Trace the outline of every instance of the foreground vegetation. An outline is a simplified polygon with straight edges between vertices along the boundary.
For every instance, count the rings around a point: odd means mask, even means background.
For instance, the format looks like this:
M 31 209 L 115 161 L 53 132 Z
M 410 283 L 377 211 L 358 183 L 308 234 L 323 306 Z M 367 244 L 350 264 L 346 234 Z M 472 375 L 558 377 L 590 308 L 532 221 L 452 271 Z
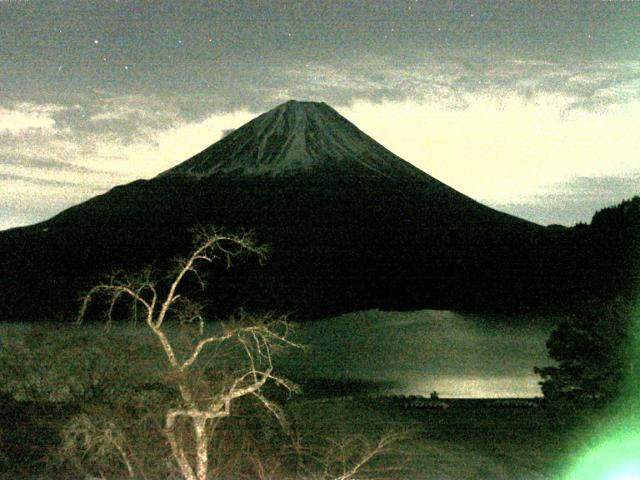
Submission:
M 232 260 L 248 253 L 263 259 L 266 251 L 253 243 L 252 237 L 228 235 L 214 230 L 202 230 L 190 254 L 176 261 L 174 270 L 161 274 L 149 268 L 133 275 L 114 274 L 85 294 L 79 320 L 106 311 L 106 323 L 40 324 L 5 330 L 0 336 L 0 466 L 5 478 L 134 479 L 288 479 L 348 480 L 357 478 L 458 479 L 555 478 L 570 465 L 587 440 L 584 415 L 575 423 L 573 409 L 560 409 L 550 394 L 545 401 L 470 401 L 410 398 L 311 398 L 301 395 L 296 384 L 276 374 L 276 357 L 282 349 L 302 348 L 291 340 L 287 318 L 268 315 L 252 316 L 241 311 L 226 322 L 204 322 L 204 306 L 188 299 L 195 286 L 204 288 L 202 265 L 221 261 L 229 267 Z M 566 377 L 563 363 L 542 370 L 546 390 L 557 392 L 586 392 L 588 398 L 607 398 L 583 388 L 582 377 Z M 132 322 L 114 325 L 113 318 L 125 314 Z
M 556 408 L 547 408 L 544 402 L 522 402 L 439 399 L 447 408 L 425 406 L 414 398 L 363 397 L 309 398 L 304 392 L 292 395 L 271 386 L 264 392 L 281 410 L 289 425 L 285 432 L 275 417 L 248 397 L 237 404 L 228 422 L 219 422 L 210 444 L 210 472 L 218 478 L 323 478 L 347 471 L 378 446 L 388 432 L 409 432 L 408 437 L 389 445 L 360 472 L 364 478 L 451 479 L 481 478 L 492 479 L 558 479 L 557 473 L 568 469 L 589 439 L 586 431 L 598 428 L 578 428 L 566 412 L 559 418 Z M 116 324 L 107 332 L 103 324 L 63 325 L 58 324 L 0 325 L 2 345 L 0 376 L 3 393 L 0 402 L 0 471 L 5 479 L 29 478 L 76 479 L 99 478 L 129 478 L 127 467 L 115 445 L 127 445 L 126 454 L 132 469 L 142 473 L 134 478 L 180 478 L 177 465 L 170 460 L 170 449 L 163 434 L 165 409 L 176 402 L 171 380 L 162 372 L 163 353 L 150 332 L 138 324 Z M 180 337 L 182 327 L 173 324 L 170 335 Z
M 19 343 L 5 335 L 2 347 L 3 385 L 8 405 L 14 400 L 51 412 L 54 405 L 56 414 L 45 419 L 60 436 L 57 445 L 40 441 L 41 459 L 58 459 L 44 469 L 47 476 L 98 478 L 172 478 L 188 480 L 207 480 L 213 478 L 308 478 L 348 480 L 360 475 L 403 436 L 397 433 L 379 433 L 375 438 L 355 437 L 343 440 L 322 437 L 323 447 L 314 435 L 309 442 L 301 443 L 301 430 L 291 428 L 291 418 L 275 398 L 281 390 L 288 396 L 298 391 L 296 385 L 275 373 L 273 358 L 283 348 L 300 348 L 289 339 L 289 325 L 284 317 L 248 315 L 242 311 L 225 322 L 205 323 L 204 305 L 190 299 L 196 285 L 205 288 L 206 266 L 222 263 L 229 267 L 233 260 L 249 254 L 263 260 L 267 251 L 246 234 L 232 235 L 210 228 L 196 231 L 192 250 L 183 258 L 176 259 L 173 268 L 162 273 L 150 267 L 132 274 L 115 273 L 85 293 L 75 332 L 60 336 L 39 327 L 26 332 Z M 107 332 L 124 307 L 145 335 L 119 339 L 103 334 L 98 342 L 81 326 L 97 303 L 97 310 L 106 312 Z M 6 444 L 33 442 L 49 435 L 32 422 L 32 427 L 19 430 L 26 435 Z M 20 408 L 13 404 L 12 417 L 20 417 Z M 5 463 L 12 463 L 9 451 L 3 455 Z M 385 466 L 381 474 L 394 470 Z M 56 426 L 56 418 L 65 418 Z
M 585 439 L 579 432 L 559 429 L 543 408 L 520 407 L 477 401 L 449 401 L 450 407 L 445 410 L 425 409 L 408 406 L 399 400 L 356 398 L 309 399 L 298 396 L 282 402 L 282 407 L 297 435 L 288 437 L 267 415 L 257 415 L 250 404 L 237 411 L 233 418 L 233 427 L 223 428 L 213 445 L 211 466 L 219 478 L 287 478 L 282 473 L 300 468 L 298 477 L 291 473 L 290 478 L 323 478 L 324 470 L 337 472 L 345 465 L 354 465 L 354 458 L 376 446 L 376 442 L 388 431 L 409 431 L 408 437 L 387 447 L 385 453 L 369 463 L 358 478 L 429 479 L 554 479 L 573 462 Z M 83 413 L 108 408 L 100 404 L 14 402 L 5 398 L 0 406 L 3 458 L 1 471 L 5 472 L 4 478 L 34 478 L 87 479 L 90 472 L 78 470 L 75 458 L 69 455 L 70 425 L 78 432 L 88 427 L 80 422 Z M 143 455 L 146 470 L 141 478 L 178 478 L 175 465 L 167 464 L 168 449 L 162 447 L 161 418 L 145 410 L 147 429 L 136 436 L 136 455 Z M 103 472 L 104 478 L 128 478 L 126 468 L 111 451 L 108 463 L 92 467 Z M 140 414 L 139 410 L 127 410 L 117 419 L 128 420 Z M 87 448 L 87 456 L 107 447 L 96 444 L 93 451 Z M 314 463 L 308 460 L 311 455 L 319 455 Z M 127 437 L 137 433 L 125 428 Z M 112 439 L 121 438 L 112 430 Z M 304 459 L 305 465 L 295 464 Z M 174 476 L 166 475 L 173 470 Z

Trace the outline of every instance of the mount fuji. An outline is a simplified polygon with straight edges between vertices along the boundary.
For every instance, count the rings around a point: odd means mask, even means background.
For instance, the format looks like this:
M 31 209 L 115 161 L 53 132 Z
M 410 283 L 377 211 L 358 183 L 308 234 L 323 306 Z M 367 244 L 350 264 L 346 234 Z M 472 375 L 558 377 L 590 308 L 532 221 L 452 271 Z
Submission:
M 279 177 L 298 175 L 357 175 L 363 171 L 395 179 L 411 179 L 424 178 L 426 174 L 393 154 L 365 134 L 325 103 L 301 102 L 291 100 L 263 114 L 190 159 L 160 175 L 185 174 L 196 176 L 208 176 L 226 174 Z
M 67 210 L 40 224 L 0 232 L 0 256 L 3 268 L 0 283 L 0 318 L 40 318 L 71 314 L 77 307 L 77 295 L 108 271 L 137 269 L 148 263 L 163 271 L 173 258 L 188 251 L 192 228 L 197 225 L 216 225 L 230 230 L 254 230 L 259 241 L 270 245 L 271 255 L 263 268 L 246 261 L 232 269 L 213 272 L 206 299 L 216 315 L 241 307 L 288 312 L 299 318 L 317 318 L 349 311 L 372 308 L 391 309 L 443 308 L 476 311 L 531 311 L 560 309 L 582 292 L 567 280 L 579 267 L 568 254 L 573 246 L 567 229 L 547 228 L 489 208 L 460 193 L 394 155 L 324 103 L 289 101 L 255 118 L 200 153 L 149 180 L 140 180 L 118 187 Z

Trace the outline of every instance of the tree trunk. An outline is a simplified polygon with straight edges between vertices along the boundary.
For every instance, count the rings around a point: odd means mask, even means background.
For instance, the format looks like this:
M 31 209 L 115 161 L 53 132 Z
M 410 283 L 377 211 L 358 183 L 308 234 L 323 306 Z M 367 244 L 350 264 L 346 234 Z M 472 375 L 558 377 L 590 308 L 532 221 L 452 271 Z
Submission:
M 197 467 L 196 474 L 197 480 L 207 480 L 208 460 L 208 451 L 207 449 L 208 445 L 206 431 L 206 423 L 207 419 L 205 416 L 193 417 L 193 421 L 196 439 L 196 445 Z
M 166 421 L 166 433 L 174 458 L 177 462 L 183 476 L 185 480 L 196 480 L 193 470 L 175 436 L 174 427 L 175 427 L 176 413 L 171 411 L 167 414 Z

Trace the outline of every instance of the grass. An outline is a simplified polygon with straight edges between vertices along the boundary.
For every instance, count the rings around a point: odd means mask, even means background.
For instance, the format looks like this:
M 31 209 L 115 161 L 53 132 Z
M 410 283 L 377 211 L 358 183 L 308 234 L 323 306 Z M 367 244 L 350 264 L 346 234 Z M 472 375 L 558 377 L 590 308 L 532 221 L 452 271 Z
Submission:
M 449 400 L 450 407 L 444 411 L 405 407 L 401 401 L 391 402 L 360 399 L 334 399 L 327 401 L 302 402 L 297 408 L 307 412 L 304 416 L 317 425 L 311 429 L 329 433 L 344 429 L 354 432 L 378 431 L 391 428 L 412 432 L 401 448 L 409 455 L 403 473 L 395 478 L 418 479 L 537 479 L 556 478 L 555 474 L 567 460 L 567 436 L 553 427 L 544 408 L 531 408 L 492 406 L 490 402 L 474 400 Z
M 568 437 L 553 427 L 543 408 L 493 407 L 486 402 L 457 400 L 448 409 L 432 411 L 418 408 L 406 408 L 399 402 L 385 402 L 369 399 L 336 398 L 326 400 L 297 398 L 287 402 L 286 408 L 298 431 L 305 432 L 304 443 L 312 445 L 326 438 L 336 438 L 347 435 L 364 435 L 370 439 L 388 430 L 409 432 L 409 437 L 397 446 L 399 457 L 394 458 L 393 465 L 400 459 L 403 469 L 389 478 L 416 479 L 551 479 L 571 461 Z M 59 441 L 59 431 L 75 410 L 74 406 L 66 404 L 36 404 L 29 402 L 17 402 L 4 398 L 0 406 L 2 445 L 4 478 L 54 478 L 54 469 L 47 457 L 56 448 Z M 373 468 L 384 468 L 384 464 L 376 464 Z

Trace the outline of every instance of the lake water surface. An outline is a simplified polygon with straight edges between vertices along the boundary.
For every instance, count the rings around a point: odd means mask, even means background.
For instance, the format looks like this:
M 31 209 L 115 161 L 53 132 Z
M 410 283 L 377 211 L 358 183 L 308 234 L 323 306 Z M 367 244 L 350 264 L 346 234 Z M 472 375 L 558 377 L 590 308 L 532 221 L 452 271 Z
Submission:
M 428 310 L 408 312 L 384 312 L 374 310 L 347 314 L 342 316 L 300 325 L 295 335 L 296 339 L 309 347 L 307 352 L 290 355 L 278 364 L 293 377 L 300 378 L 313 378 L 370 384 L 382 384 L 380 393 L 427 395 L 435 389 L 442 397 L 529 397 L 541 395 L 538 376 L 533 373 L 534 366 L 543 366 L 551 364 L 545 344 L 554 326 L 560 319 L 535 316 L 472 315 L 445 311 Z

